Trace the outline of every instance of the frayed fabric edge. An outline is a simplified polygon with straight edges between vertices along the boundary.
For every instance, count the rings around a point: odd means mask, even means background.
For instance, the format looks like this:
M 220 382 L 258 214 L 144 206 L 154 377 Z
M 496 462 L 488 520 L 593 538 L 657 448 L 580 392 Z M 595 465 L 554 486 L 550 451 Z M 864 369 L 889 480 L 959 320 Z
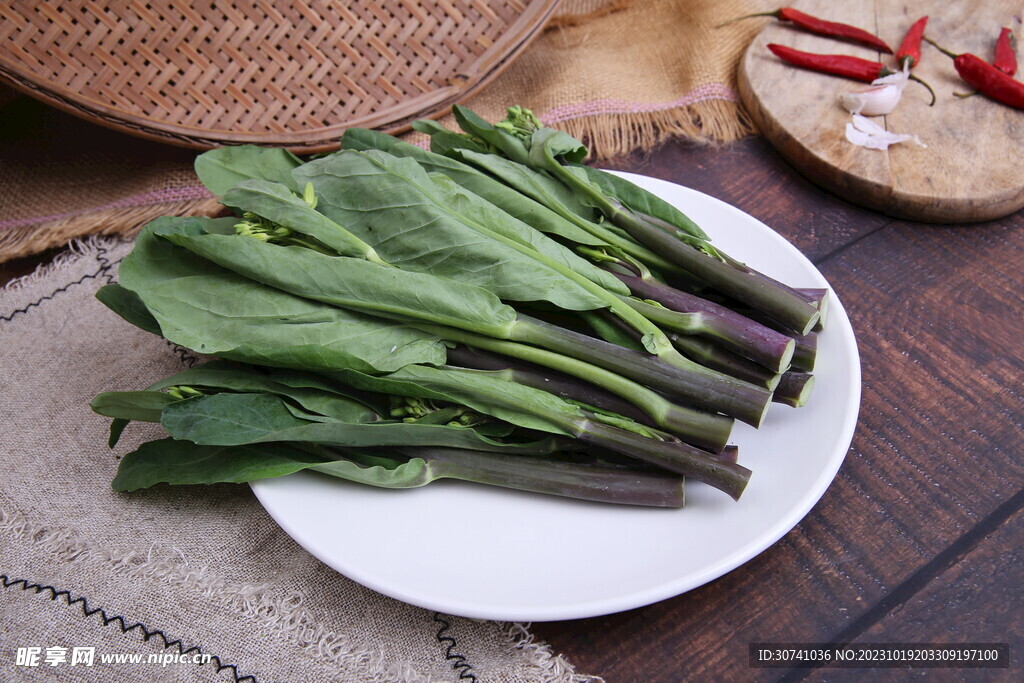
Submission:
M 582 141 L 591 151 L 589 161 L 598 162 L 622 157 L 635 152 L 646 153 L 671 140 L 682 140 L 696 144 L 718 144 L 740 139 L 756 132 L 753 122 L 740 103 L 725 99 L 708 99 L 664 110 L 636 113 L 601 113 L 562 120 L 554 125 Z
M 44 284 L 50 285 L 49 281 L 62 271 L 68 271 L 84 261 L 98 262 L 103 255 L 108 254 L 119 246 L 127 245 L 129 238 L 116 236 L 86 236 L 72 240 L 62 246 L 63 250 L 31 272 L 11 280 L 0 288 L 0 293 L 13 294 Z
M 91 213 L 64 217 L 44 222 L 0 230 L 0 262 L 28 256 L 65 245 L 74 240 L 92 235 L 117 236 L 129 237 L 134 235 L 149 221 L 163 215 L 180 216 L 191 215 L 214 216 L 222 212 L 224 208 L 216 198 L 200 199 L 102 210 Z
M 190 566 L 180 550 L 151 547 L 144 553 L 137 552 L 117 553 L 85 543 L 71 530 L 40 526 L 30 523 L 23 515 L 0 510 L 0 532 L 5 532 L 19 541 L 28 543 L 66 563 L 74 563 L 89 560 L 96 561 L 131 578 L 147 578 L 182 587 L 244 614 L 298 647 L 331 664 L 346 667 L 367 680 L 401 681 L 405 683 L 429 683 L 430 679 L 415 672 L 409 663 L 384 664 L 382 652 L 359 648 L 346 636 L 329 631 L 315 624 L 315 619 L 303 606 L 303 596 L 295 592 L 282 596 L 272 596 L 272 585 L 236 585 L 210 573 L 207 568 Z
M 575 667 L 562 656 L 554 653 L 546 642 L 538 641 L 529 630 L 530 624 L 519 622 L 505 622 L 501 624 L 502 630 L 516 648 L 524 652 L 530 664 L 540 670 L 545 680 L 556 681 L 565 681 L 573 683 L 604 683 L 604 679 L 598 676 L 576 673 Z

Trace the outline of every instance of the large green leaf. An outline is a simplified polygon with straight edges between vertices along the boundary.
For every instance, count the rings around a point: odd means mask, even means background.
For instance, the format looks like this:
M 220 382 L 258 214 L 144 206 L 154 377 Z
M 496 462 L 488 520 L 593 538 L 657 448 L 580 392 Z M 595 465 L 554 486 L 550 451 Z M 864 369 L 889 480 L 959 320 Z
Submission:
M 450 149 L 469 149 L 485 153 L 494 151 L 494 147 L 482 140 L 474 139 L 467 134 L 461 134 L 450 130 L 434 120 L 418 120 L 411 124 L 413 129 L 430 136 L 430 148 L 432 152 L 441 155 L 446 155 Z
M 221 393 L 168 404 L 163 413 L 161 423 L 172 437 L 204 445 L 237 445 L 280 441 L 310 443 L 352 447 L 398 446 L 444 446 L 477 450 L 535 453 L 548 452 L 557 444 L 549 439 L 526 443 L 506 444 L 483 436 L 471 428 L 408 422 L 349 423 L 339 421 L 311 422 L 295 416 L 280 397 L 267 394 Z
M 567 212 L 588 221 L 597 221 L 600 215 L 562 183 L 540 171 L 493 154 L 482 154 L 467 150 L 459 150 L 452 153 L 456 158 L 483 170 L 500 179 L 505 183 L 516 190 L 564 216 Z M 593 242 L 583 242 L 588 245 Z
M 344 421 L 366 423 L 380 420 L 379 410 L 367 402 L 364 398 L 345 391 L 345 387 L 313 374 L 236 364 L 228 361 L 212 360 L 168 377 L 147 388 L 154 391 L 180 385 L 203 389 L 249 393 L 266 392 L 290 399 L 307 410 L 328 417 Z
M 204 446 L 168 438 L 142 444 L 138 449 L 127 454 L 121 461 L 111 487 L 118 491 L 133 491 L 160 483 L 186 484 L 241 483 L 286 475 L 323 462 L 321 458 L 286 444 L 261 444 L 230 447 Z
M 294 172 L 298 182 L 313 182 L 319 201 L 318 209 L 371 244 L 386 261 L 407 270 L 426 271 L 486 288 L 503 299 L 518 301 L 549 301 L 565 309 L 582 310 L 606 307 L 608 302 L 555 269 L 552 262 L 617 292 L 622 284 L 557 243 L 484 200 L 459 187 L 446 176 L 430 175 L 414 161 L 373 150 L 365 152 L 346 151 L 305 164 Z
M 509 158 L 520 163 L 527 163 L 529 151 L 523 141 L 507 132 L 496 127 L 485 120 L 470 109 L 454 104 L 452 111 L 461 129 L 472 137 L 482 140 Z
M 90 405 L 93 411 L 100 415 L 123 420 L 134 421 L 159 422 L 163 409 L 172 402 L 179 400 L 166 393 L 154 390 L 124 391 L 106 392 L 96 395 Z
M 524 428 L 558 434 L 576 434 L 578 422 L 585 418 L 579 406 L 547 392 L 510 381 L 501 373 L 446 367 L 441 368 L 416 365 L 411 365 L 384 376 L 372 376 L 351 371 L 338 374 L 343 382 L 364 390 L 397 395 L 446 401 L 466 406 L 476 411 Z
M 306 248 L 280 246 L 245 237 L 200 233 L 195 224 L 166 224 L 155 233 L 200 256 L 243 276 L 298 296 L 353 310 L 395 319 L 426 321 L 494 336 L 507 337 L 516 318 L 515 311 L 486 289 L 429 274 L 382 266 L 361 259 L 329 256 Z
M 682 478 L 674 476 L 566 462 L 563 458 L 523 457 L 446 448 L 409 449 L 397 457 L 338 449 L 318 449 L 314 451 L 282 443 L 235 446 L 204 446 L 168 439 L 146 443 L 123 458 L 112 487 L 119 491 L 133 491 L 161 483 L 178 484 L 240 483 L 280 476 L 307 470 L 366 485 L 396 489 L 419 487 L 441 478 L 450 478 L 535 492 L 604 502 L 679 507 L 683 505 Z M 338 488 L 338 495 L 344 495 L 344 489 Z
M 456 159 L 429 151 L 402 141 L 395 137 L 381 132 L 358 128 L 346 130 L 342 142 L 343 148 L 360 151 L 376 149 L 401 157 L 413 158 L 428 172 L 446 175 L 465 189 L 483 198 L 524 223 L 542 232 L 560 237 L 574 244 L 601 246 L 604 241 L 574 224 L 548 207 L 474 167 Z
M 240 183 L 227 192 L 222 199 L 226 205 L 254 213 L 290 229 L 311 236 L 340 254 L 360 258 L 373 258 L 377 255 L 371 247 L 344 228 L 314 209 L 283 184 L 257 180 L 249 180 Z
M 317 415 L 319 419 L 335 419 L 351 422 L 372 422 L 378 420 L 383 406 L 375 406 L 362 395 L 356 395 L 339 384 L 313 374 L 243 365 L 219 360 L 212 360 L 170 376 L 151 385 L 144 391 L 105 392 L 94 398 L 90 406 L 94 412 L 114 419 L 111 426 L 109 444 L 113 448 L 130 421 L 160 422 L 163 407 L 177 399 L 161 390 L 180 385 L 203 391 L 265 392 L 288 398 L 301 408 L 305 416 Z
M 693 236 L 703 240 L 711 239 L 702 229 L 681 211 L 671 204 L 626 179 L 599 169 L 588 167 L 581 167 L 590 181 L 602 189 L 604 193 L 615 198 L 634 211 L 658 218 Z
M 169 438 L 145 443 L 122 459 L 112 486 L 117 491 L 132 491 L 163 483 L 178 485 L 228 483 L 242 483 L 277 477 L 308 469 L 353 482 L 387 488 L 407 488 L 421 486 L 448 474 L 437 472 L 424 459 L 414 458 L 409 460 L 380 457 L 361 457 L 357 454 L 349 455 L 333 448 L 329 453 L 336 459 L 325 461 L 324 456 L 287 443 L 251 444 L 236 446 L 207 446 Z
M 158 323 L 137 295 L 118 284 L 114 283 L 102 286 L 96 293 L 97 299 L 123 319 L 143 330 L 161 336 L 161 331 Z
M 138 295 L 158 323 L 166 339 L 198 352 L 246 362 L 305 370 L 331 370 L 350 368 L 366 371 L 390 371 L 411 363 L 442 364 L 445 357 L 444 346 L 436 337 L 397 323 L 304 299 L 255 282 L 213 264 L 153 234 L 168 223 L 196 221 L 202 226 L 204 220 L 163 218 L 151 223 L 139 236 L 134 250 L 120 267 L 121 284 Z
M 218 147 L 199 155 L 195 162 L 195 170 L 200 180 L 211 192 L 219 197 L 223 197 L 226 192 L 243 180 L 259 179 L 282 183 L 293 190 L 301 192 L 301 188 L 294 185 L 291 176 L 291 171 L 303 162 L 290 152 L 282 148 L 270 148 L 248 145 Z

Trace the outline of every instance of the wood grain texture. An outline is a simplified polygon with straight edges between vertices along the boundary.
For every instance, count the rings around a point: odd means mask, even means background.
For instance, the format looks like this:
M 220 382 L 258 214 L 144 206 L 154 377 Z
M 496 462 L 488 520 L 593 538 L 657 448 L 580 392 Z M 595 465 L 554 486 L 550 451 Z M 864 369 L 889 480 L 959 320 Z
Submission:
M 679 147 L 621 165 L 696 187 L 743 208 L 777 229 L 813 258 L 844 302 L 856 331 L 863 364 L 863 398 L 859 425 L 845 465 L 821 501 L 795 530 L 754 560 L 702 588 L 645 608 L 589 620 L 534 624 L 534 631 L 568 656 L 581 671 L 598 673 L 609 681 L 776 680 L 781 676 L 805 676 L 807 671 L 754 670 L 747 667 L 747 647 L 750 642 L 828 642 L 843 633 L 856 639 L 903 602 L 886 603 L 894 595 L 903 601 L 931 583 L 919 575 L 948 549 L 962 544 L 1009 500 L 1019 510 L 1024 468 L 1018 460 L 1024 428 L 1024 403 L 1019 382 L 1024 373 L 1024 324 L 1021 319 L 1024 261 L 1024 217 L 1020 214 L 986 224 L 945 228 L 893 220 L 813 191 L 759 141 L 748 140 L 723 150 Z M 947 622 L 927 619 L 915 639 L 926 641 L 949 638 Z M 1015 612 L 1006 628 L 1014 649 L 1024 618 Z M 840 226 L 846 232 L 822 236 L 827 226 Z
M 814 181 L 854 202 L 899 217 L 924 221 L 950 223 L 981 221 L 1008 215 L 1024 206 L 1024 163 L 1020 163 L 1024 133 L 1024 112 L 994 102 L 984 97 L 958 98 L 951 93 L 971 90 L 958 77 L 950 59 L 926 44 L 916 75 L 932 84 L 938 96 L 935 106 L 929 107 L 927 90 L 911 82 L 895 112 L 883 118 L 886 130 L 916 134 L 929 146 L 925 149 L 909 144 L 897 144 L 885 152 L 854 146 L 845 139 L 845 125 L 852 119 L 839 103 L 840 94 L 860 88 L 863 84 L 786 65 L 766 49 L 767 43 L 778 43 L 811 53 L 852 55 L 896 67 L 893 59 L 874 50 L 805 33 L 786 23 L 770 21 L 747 49 L 739 70 L 740 95 L 761 131 L 795 167 Z M 825 0 L 806 0 L 795 5 L 803 11 L 862 27 L 880 36 L 896 49 L 910 25 L 921 16 L 930 15 L 926 33 L 956 52 L 970 52 L 990 60 L 999 26 L 1008 25 L 1020 4 L 1011 1 L 949 3 L 938 0 L 913 0 L 906 2 L 836 3 Z
M 816 261 L 894 221 L 890 217 L 865 211 L 860 207 L 843 201 L 797 174 L 760 138 L 750 138 L 728 145 L 695 149 L 680 145 L 665 145 L 653 155 L 632 157 L 607 164 L 611 168 L 643 174 L 682 184 L 715 197 L 724 198 L 734 206 L 765 222 L 795 245 L 809 258 Z M 706 226 L 712 233 L 715 226 Z
M 943 563 L 941 576 L 926 576 L 913 596 L 895 607 L 852 642 L 856 644 L 889 642 L 938 643 L 982 642 L 1019 644 L 1024 641 L 1024 623 L 1019 617 L 1021 587 L 1024 583 L 1024 551 L 1019 543 L 1024 534 L 1024 513 L 1018 508 L 1014 513 L 983 530 L 963 548 L 953 547 L 949 557 L 938 557 L 935 561 Z M 1024 673 L 1018 650 L 1008 668 L 984 670 L 931 669 L 928 678 L 934 680 L 1019 681 Z M 802 677 L 809 681 L 891 680 L 902 672 L 882 669 L 871 671 L 825 667 L 817 670 L 802 671 L 788 679 L 794 681 Z M 936 623 L 944 626 L 943 633 L 936 635 Z

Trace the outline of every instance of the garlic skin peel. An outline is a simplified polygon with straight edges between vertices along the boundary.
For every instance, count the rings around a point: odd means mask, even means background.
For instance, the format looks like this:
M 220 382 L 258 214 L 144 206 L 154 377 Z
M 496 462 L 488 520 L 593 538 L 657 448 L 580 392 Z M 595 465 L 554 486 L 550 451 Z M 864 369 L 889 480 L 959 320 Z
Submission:
M 846 124 L 846 139 L 853 144 L 871 149 L 882 150 L 887 150 L 890 145 L 905 142 L 910 142 L 921 147 L 928 147 L 915 135 L 894 133 L 886 130 L 864 116 L 854 113 L 852 122 Z

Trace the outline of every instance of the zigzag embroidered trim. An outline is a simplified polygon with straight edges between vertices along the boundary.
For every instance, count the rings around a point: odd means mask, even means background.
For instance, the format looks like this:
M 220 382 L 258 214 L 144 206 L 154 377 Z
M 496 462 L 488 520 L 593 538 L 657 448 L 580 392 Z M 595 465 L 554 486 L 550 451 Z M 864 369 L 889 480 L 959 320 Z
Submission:
M 98 613 L 105 627 L 116 621 L 122 633 L 126 634 L 137 629 L 143 634 L 143 641 L 159 636 L 166 649 L 176 648 L 181 655 L 192 654 L 204 654 L 198 646 L 185 647 L 180 639 L 169 640 L 162 630 L 147 627 L 140 622 L 136 622 L 129 626 L 122 615 L 109 616 L 104 608 L 90 608 L 87 599 L 83 597 L 73 597 L 69 591 L 59 590 L 53 586 L 30 582 L 25 579 L 12 579 L 6 574 L 0 574 L 0 582 L 8 589 L 19 587 L 24 591 L 33 591 L 37 594 L 48 591 L 51 600 L 55 601 L 59 598 L 63 598 L 69 607 L 79 604 L 82 608 L 83 616 L 88 618 Z M 257 683 L 257 679 L 251 675 L 240 676 L 235 665 L 223 663 L 219 656 L 211 655 L 210 661 L 216 664 L 218 673 L 226 669 L 230 669 L 236 682 L 247 681 Z
M 9 534 L 13 540 L 31 544 L 63 565 L 85 562 L 99 564 L 103 571 L 110 571 L 129 580 L 145 579 L 176 587 L 190 595 L 198 595 L 211 602 L 252 620 L 254 628 L 264 629 L 281 636 L 314 659 L 344 668 L 354 679 L 401 681 L 405 683 L 426 683 L 429 679 L 416 671 L 412 662 L 387 662 L 372 644 L 358 642 L 352 635 L 328 629 L 306 605 L 310 602 L 305 595 L 293 590 L 282 590 L 272 584 L 248 584 L 227 580 L 205 566 L 190 564 L 180 550 L 153 546 L 146 552 L 133 551 L 121 552 L 86 541 L 71 529 L 33 524 L 21 514 L 0 509 L 0 534 Z
M 454 648 L 458 646 L 455 637 L 443 634 L 450 629 L 451 624 L 441 616 L 440 612 L 433 612 L 433 621 L 441 625 L 437 632 L 436 637 L 437 641 L 443 645 L 447 644 L 445 651 L 445 659 L 453 661 L 451 668 L 457 672 L 459 680 L 469 680 L 477 683 L 477 677 L 473 674 L 469 672 L 474 668 L 468 662 L 464 655 L 454 652 Z
M 92 279 L 101 279 L 104 284 L 110 284 L 114 279 L 111 269 L 123 259 L 111 261 L 107 258 L 108 249 L 101 244 L 94 244 L 95 256 L 100 265 L 94 272 L 86 274 L 74 281 L 60 287 L 34 301 L 4 315 L 0 315 L 0 322 L 9 322 L 17 316 L 28 312 L 46 302 L 53 299 L 59 294 L 65 292 L 74 286 Z M 9 284 L 8 287 L 19 287 L 24 280 L 32 279 L 32 274 L 22 281 L 15 281 Z M 73 256 L 65 257 L 63 263 L 57 262 L 52 265 L 50 269 L 57 269 Z

